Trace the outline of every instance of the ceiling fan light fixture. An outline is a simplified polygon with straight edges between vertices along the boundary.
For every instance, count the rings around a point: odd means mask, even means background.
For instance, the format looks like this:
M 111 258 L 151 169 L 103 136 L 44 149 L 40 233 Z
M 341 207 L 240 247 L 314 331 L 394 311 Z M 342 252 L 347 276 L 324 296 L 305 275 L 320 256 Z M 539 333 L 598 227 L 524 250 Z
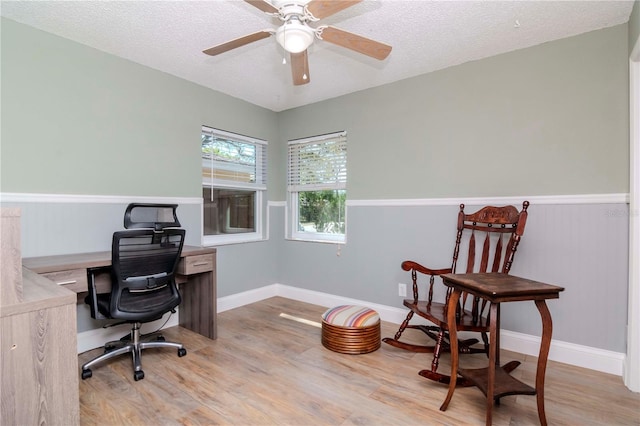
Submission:
M 312 43 L 314 39 L 315 31 L 311 28 L 297 19 L 292 18 L 276 30 L 276 39 L 281 46 L 287 51 L 291 53 L 299 53 L 305 51 Z

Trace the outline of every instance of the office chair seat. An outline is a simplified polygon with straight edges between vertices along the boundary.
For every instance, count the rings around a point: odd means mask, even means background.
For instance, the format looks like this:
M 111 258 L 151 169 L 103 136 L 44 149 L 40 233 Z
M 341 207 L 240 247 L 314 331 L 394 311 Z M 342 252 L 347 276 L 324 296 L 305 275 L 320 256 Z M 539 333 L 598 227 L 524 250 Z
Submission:
M 163 314 L 157 315 L 152 314 L 156 311 L 161 311 L 168 312 L 173 310 L 179 305 L 174 301 L 168 304 L 166 301 L 171 298 L 171 291 L 168 287 L 163 290 L 156 291 L 152 294 L 142 294 L 132 293 L 122 297 L 127 305 L 128 312 L 139 314 L 137 317 L 143 322 L 150 322 L 161 318 Z M 97 294 L 97 307 L 99 312 L 106 318 L 112 318 L 111 313 L 111 294 Z M 88 295 L 84 303 L 91 303 L 86 300 L 90 297 Z

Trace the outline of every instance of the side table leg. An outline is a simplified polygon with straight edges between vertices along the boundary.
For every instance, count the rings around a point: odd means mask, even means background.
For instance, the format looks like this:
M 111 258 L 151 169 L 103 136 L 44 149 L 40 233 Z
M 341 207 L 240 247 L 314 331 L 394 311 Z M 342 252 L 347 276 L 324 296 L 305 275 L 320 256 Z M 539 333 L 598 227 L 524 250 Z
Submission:
M 545 301 L 543 300 L 536 300 L 535 303 L 540 313 L 542 321 L 542 330 L 541 343 L 537 366 L 536 377 L 536 394 L 539 419 L 542 426 L 546 426 L 547 423 L 544 406 L 544 388 L 545 374 L 552 333 L 552 321 L 551 316 Z
M 489 357 L 486 398 L 486 425 L 490 426 L 492 423 L 492 413 L 494 402 L 495 378 L 495 372 L 497 367 L 495 363 L 499 363 L 499 320 L 499 303 L 491 303 L 490 308 L 490 332 Z
M 450 296 L 447 306 L 447 322 L 449 330 L 450 349 L 451 357 L 451 376 L 448 393 L 440 408 L 441 411 L 445 411 L 454 393 L 457 382 L 456 377 L 457 377 L 458 361 L 458 349 L 457 328 L 455 315 L 456 313 L 456 308 L 461 294 L 461 290 L 455 288 Z

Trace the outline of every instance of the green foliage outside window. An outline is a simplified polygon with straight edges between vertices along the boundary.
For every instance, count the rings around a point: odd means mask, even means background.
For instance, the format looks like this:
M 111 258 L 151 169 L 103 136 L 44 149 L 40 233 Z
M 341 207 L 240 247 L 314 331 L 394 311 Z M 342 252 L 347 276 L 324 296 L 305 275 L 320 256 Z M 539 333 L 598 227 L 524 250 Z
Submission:
M 320 191 L 306 191 L 298 193 L 299 213 L 299 226 L 301 231 L 340 234 L 344 234 L 345 230 L 345 210 L 346 190 L 322 190 Z

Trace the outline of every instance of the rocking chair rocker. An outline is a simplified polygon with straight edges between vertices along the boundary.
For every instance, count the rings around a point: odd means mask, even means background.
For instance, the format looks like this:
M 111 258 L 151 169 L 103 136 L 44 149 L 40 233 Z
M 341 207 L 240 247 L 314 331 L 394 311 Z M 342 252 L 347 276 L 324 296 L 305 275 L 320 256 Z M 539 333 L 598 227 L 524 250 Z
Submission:
M 402 270 L 411 271 L 413 295 L 413 299 L 405 299 L 403 303 L 410 310 L 393 338 L 387 337 L 381 340 L 391 346 L 415 352 L 433 353 L 431 368 L 420 371 L 420 375 L 434 381 L 448 384 L 451 377 L 437 372 L 441 353 L 450 351 L 446 306 L 452 288 L 448 288 L 444 303 L 433 302 L 434 277 L 449 273 L 496 272 L 508 274 L 510 270 L 519 243 L 524 232 L 527 216 L 528 201 L 524 201 L 520 212 L 513 206 L 497 207 L 487 206 L 471 214 L 464 214 L 464 204 L 460 205 L 452 266 L 445 269 L 432 269 L 410 260 L 401 263 Z M 463 292 L 458 306 L 457 323 L 457 331 L 480 332 L 484 347 L 472 347 L 480 341 L 474 338 L 458 341 L 459 353 L 489 353 L 489 346 L 487 334 L 489 330 L 488 305 L 486 300 L 471 296 Z M 434 345 L 421 345 L 400 341 L 401 336 L 407 328 L 418 329 L 435 341 Z M 429 288 L 427 300 L 420 300 L 418 289 L 418 273 L 429 276 Z M 461 245 L 468 245 L 466 267 L 457 269 Z M 409 324 L 415 313 L 435 325 Z M 507 372 L 512 372 L 521 362 L 513 361 L 502 367 Z M 470 386 L 469 382 L 458 377 L 457 386 Z M 489 259 L 492 255 L 494 260 L 490 264 Z M 478 260 L 480 264 L 475 267 Z

